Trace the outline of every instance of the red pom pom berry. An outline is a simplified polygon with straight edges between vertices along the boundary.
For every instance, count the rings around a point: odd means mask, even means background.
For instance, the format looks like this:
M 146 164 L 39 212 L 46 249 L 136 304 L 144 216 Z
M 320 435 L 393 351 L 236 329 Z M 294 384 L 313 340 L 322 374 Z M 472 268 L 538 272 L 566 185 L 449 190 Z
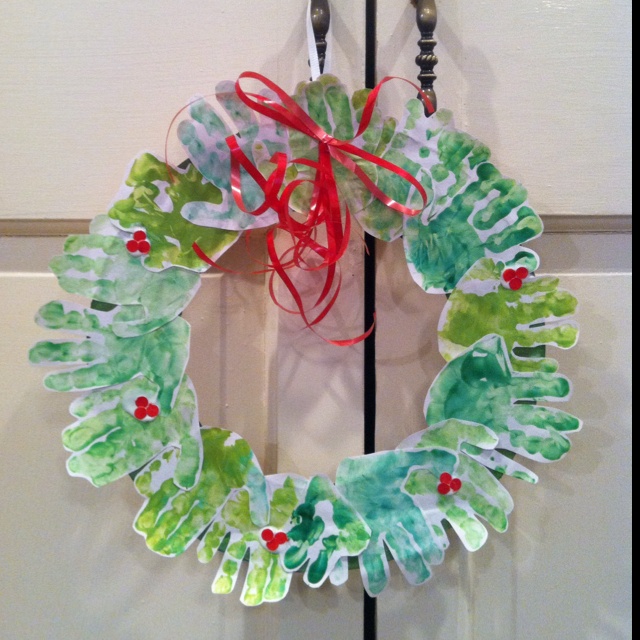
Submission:
M 146 407 L 147 415 L 148 417 L 153 418 L 157 417 L 158 416 L 160 411 L 158 406 L 154 404 L 150 404 Z
M 447 495 L 450 491 L 455 493 L 455 492 L 459 491 L 462 485 L 462 481 L 458 478 L 453 478 L 450 473 L 445 472 L 440 475 L 440 482 L 437 488 L 438 492 L 442 495 Z
M 147 238 L 146 232 L 143 230 L 136 230 L 133 235 L 133 239 L 129 240 L 126 244 L 127 250 L 131 253 L 142 253 L 144 254 L 149 253 L 151 246 Z
M 522 288 L 523 283 L 521 279 L 516 277 L 517 278 L 514 278 L 508 283 L 511 290 L 516 291 Z
M 281 544 L 285 544 L 289 540 L 287 534 L 283 532 L 279 532 L 275 535 L 274 539 L 279 545 Z
M 261 538 L 266 544 L 267 549 L 272 552 L 276 552 L 281 545 L 289 541 L 289 539 L 286 533 L 281 531 L 277 533 L 270 529 L 264 529 L 261 533 Z
M 135 401 L 136 408 L 133 415 L 139 420 L 142 420 L 148 417 L 153 418 L 158 417 L 160 410 L 158 406 L 149 402 L 148 398 L 144 396 L 138 396 Z
M 522 266 L 515 269 L 509 268 L 504 270 L 502 274 L 502 278 L 508 285 L 511 290 L 516 291 L 520 289 L 523 285 L 523 280 L 529 276 L 529 271 L 526 267 Z

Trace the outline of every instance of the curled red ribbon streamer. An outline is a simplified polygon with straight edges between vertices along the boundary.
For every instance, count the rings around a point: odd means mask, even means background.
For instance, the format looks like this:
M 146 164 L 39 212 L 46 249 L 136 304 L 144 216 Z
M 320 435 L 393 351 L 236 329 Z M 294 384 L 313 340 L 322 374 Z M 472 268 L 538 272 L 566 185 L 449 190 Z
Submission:
M 336 267 L 347 249 L 350 233 L 350 214 L 347 206 L 343 222 L 337 186 L 331 160 L 336 161 L 356 176 L 374 196 L 390 208 L 405 215 L 412 216 L 419 214 L 427 203 L 426 192 L 418 180 L 403 168 L 359 148 L 350 141 L 337 139 L 327 133 L 280 87 L 262 75 L 254 72 L 243 72 L 234 84 L 237 95 L 252 110 L 314 139 L 318 145 L 318 161 L 300 158 L 289 161 L 283 153 L 276 153 L 271 160 L 276 166 L 268 178 L 264 177 L 241 149 L 235 136 L 226 137 L 226 142 L 231 152 L 231 187 L 235 202 L 243 212 L 257 216 L 272 208 L 278 215 L 278 224 L 267 231 L 267 248 L 270 261 L 265 271 L 271 271 L 270 294 L 274 302 L 283 310 L 300 315 L 308 328 L 313 329 L 325 317 L 334 304 L 340 291 L 341 279 Z M 415 188 L 423 200 L 423 208 L 412 209 L 390 198 L 372 181 L 355 161 L 352 156 L 362 159 L 403 178 Z M 324 285 L 312 308 L 320 307 L 320 311 L 314 319 L 309 319 L 300 293 L 286 271 L 294 267 L 308 271 L 326 269 Z M 362 135 L 370 124 L 378 95 L 383 85 L 393 79 L 400 79 L 417 88 L 431 114 L 434 108 L 418 86 L 408 80 L 388 76 L 382 79 L 369 95 L 364 106 L 358 129 L 352 140 Z M 298 220 L 291 215 L 289 202 L 296 188 L 310 181 L 314 188 L 305 221 Z M 247 172 L 264 193 L 264 203 L 250 212 L 242 197 L 241 168 Z M 282 189 L 288 163 L 305 165 L 315 170 L 315 180 L 303 179 L 294 180 Z M 258 80 L 277 95 L 280 103 L 262 95 L 244 92 L 239 83 L 245 78 Z M 290 293 L 297 309 L 287 309 L 278 299 L 272 282 L 276 273 Z M 275 229 L 282 229 L 292 236 L 294 246 L 279 256 L 275 244 Z M 323 339 L 332 344 L 343 346 L 353 345 L 367 337 L 373 329 L 372 325 L 368 330 L 356 337 L 344 340 Z M 219 268 L 194 242 L 193 248 L 201 259 Z M 316 240 L 319 227 L 324 227 L 325 245 Z M 315 265 L 308 260 L 309 254 L 320 259 Z M 292 254 L 291 258 L 285 259 L 288 253 Z

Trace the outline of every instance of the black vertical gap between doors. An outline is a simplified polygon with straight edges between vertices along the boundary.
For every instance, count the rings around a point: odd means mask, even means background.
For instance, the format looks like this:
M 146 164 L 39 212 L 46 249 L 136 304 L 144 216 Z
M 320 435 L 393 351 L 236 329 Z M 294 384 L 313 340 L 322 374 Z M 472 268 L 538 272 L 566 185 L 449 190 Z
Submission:
M 376 332 L 374 324 L 374 329 L 364 342 L 364 413 L 364 454 L 370 454 L 375 451 L 376 419 Z M 364 325 L 366 331 L 375 322 L 376 296 L 376 246 L 374 237 L 365 233 L 364 280 Z M 377 8 L 377 0 L 366 0 L 365 11 L 365 86 L 372 89 L 376 83 L 376 58 L 377 36 L 376 32 Z M 370 596 L 364 590 L 363 613 L 363 640 L 377 640 L 377 616 L 376 599 Z

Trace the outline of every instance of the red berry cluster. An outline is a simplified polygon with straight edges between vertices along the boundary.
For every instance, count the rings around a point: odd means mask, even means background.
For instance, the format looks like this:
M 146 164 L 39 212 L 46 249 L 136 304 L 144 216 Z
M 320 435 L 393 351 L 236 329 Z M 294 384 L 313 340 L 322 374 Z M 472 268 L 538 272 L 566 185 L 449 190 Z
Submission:
M 133 239 L 128 241 L 126 245 L 127 250 L 132 253 L 140 253 L 145 254 L 149 253 L 151 246 L 147 238 L 146 232 L 143 230 L 139 230 L 133 233 Z
M 139 420 L 142 420 L 146 418 L 150 418 L 152 419 L 158 416 L 160 411 L 157 405 L 149 402 L 149 400 L 144 396 L 139 396 L 135 401 L 136 408 L 133 415 Z
M 437 489 L 440 494 L 445 495 L 450 492 L 454 493 L 460 490 L 462 485 L 462 481 L 458 478 L 453 478 L 450 473 L 445 472 L 441 474 L 439 483 Z
M 280 545 L 287 543 L 289 539 L 286 533 L 280 532 L 275 533 L 270 529 L 264 529 L 261 534 L 262 540 L 265 541 L 267 549 L 273 552 L 277 551 Z
M 508 285 L 510 289 L 515 291 L 521 288 L 525 279 L 529 276 L 529 270 L 525 267 L 518 267 L 517 269 L 507 268 L 502 275 L 503 279 Z

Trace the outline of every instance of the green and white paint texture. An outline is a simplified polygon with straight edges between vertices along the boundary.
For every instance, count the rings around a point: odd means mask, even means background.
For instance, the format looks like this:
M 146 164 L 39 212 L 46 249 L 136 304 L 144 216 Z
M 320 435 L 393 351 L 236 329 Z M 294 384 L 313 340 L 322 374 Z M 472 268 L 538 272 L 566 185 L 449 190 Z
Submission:
M 174 407 L 165 413 L 159 409 L 157 415 L 135 416 L 144 397 L 146 408 L 154 407 L 158 401 L 158 385 L 143 377 L 138 377 L 126 383 L 98 390 L 79 398 L 72 403 L 70 412 L 78 420 L 64 430 L 62 437 L 64 448 L 73 453 L 66 463 L 70 475 L 88 478 L 96 487 L 104 485 L 136 471 L 167 450 L 172 449 L 176 452 L 177 463 L 173 478 L 178 486 L 185 489 L 193 487 L 199 476 L 202 463 L 202 445 L 198 420 L 195 391 L 189 379 L 185 377 L 180 387 Z
M 310 178 L 310 167 L 295 160 L 316 161 L 316 142 L 248 109 L 235 94 L 232 83 L 224 82 L 215 91 L 235 133 L 203 98 L 191 101 L 189 118 L 179 125 L 178 135 L 192 164 L 176 169 L 149 152 L 138 155 L 128 167 L 123 184 L 107 214 L 96 216 L 87 235 L 70 236 L 50 267 L 63 290 L 91 301 L 88 305 L 52 300 L 37 312 L 36 323 L 69 336 L 37 343 L 29 352 L 31 363 L 64 368 L 47 374 L 43 383 L 50 390 L 80 392 L 69 409 L 75 421 L 62 432 L 69 473 L 101 486 L 130 475 L 144 501 L 133 525 L 152 551 L 173 558 L 195 544 L 201 562 L 218 561 L 211 587 L 214 593 L 231 593 L 243 572 L 242 602 L 250 606 L 284 599 L 296 571 L 310 587 L 346 582 L 351 566 L 359 566 L 365 588 L 372 597 L 382 593 L 389 579 L 389 559 L 393 559 L 412 586 L 426 582 L 444 559 L 452 531 L 470 552 L 480 549 L 488 537 L 487 525 L 503 533 L 514 504 L 500 479 L 505 475 L 536 483 L 539 477 L 519 461 L 554 462 L 570 450 L 569 436 L 583 426 L 578 418 L 546 404 L 569 399 L 571 386 L 556 361 L 540 351 L 571 348 L 578 339 L 575 298 L 559 286 L 558 277 L 537 275 L 539 258 L 522 244 L 541 234 L 542 224 L 528 204 L 524 188 L 495 169 L 486 146 L 453 127 L 451 115 L 443 110 L 426 119 L 419 101 L 410 99 L 400 122 L 375 109 L 368 129 L 352 144 L 398 165 L 419 179 L 430 199 L 419 217 L 403 217 L 373 197 L 353 174 L 337 163 L 334 169 L 342 204 L 370 234 L 388 242 L 402 238 L 411 275 L 426 292 L 449 294 L 437 328 L 440 351 L 447 362 L 428 391 L 424 407 L 427 428 L 405 439 L 395 450 L 343 459 L 334 481 L 322 473 L 309 479 L 293 474 L 264 475 L 250 445 L 234 431 L 200 424 L 195 388 L 185 374 L 190 350 L 190 327 L 181 316 L 199 289 L 201 274 L 210 266 L 192 250 L 195 242 L 210 260 L 217 260 L 245 230 L 278 223 L 275 211 L 253 217 L 240 211 L 231 194 L 230 159 L 225 137 L 238 132 L 240 148 L 266 178 L 273 169 L 272 154 L 285 153 L 289 161 L 283 186 Z M 343 141 L 354 138 L 369 90 L 349 94 L 334 76 L 323 76 L 314 82 L 299 84 L 292 97 L 328 134 Z M 365 161 L 355 160 L 384 193 L 405 205 L 419 206 L 419 198 L 406 181 Z M 250 209 L 261 205 L 263 196 L 251 178 L 242 175 L 243 198 Z M 303 211 L 311 194 L 300 186 L 290 199 L 292 208 Z M 504 274 L 524 274 L 516 287 Z
M 504 177 L 490 161 L 490 151 L 486 146 L 466 133 L 455 130 L 450 112 L 440 110 L 430 118 L 418 118 L 414 115 L 420 103 L 414 100 L 399 133 L 397 145 L 421 166 L 421 171 L 429 173 L 433 197 L 421 215 L 403 220 L 403 239 L 407 261 L 414 280 L 426 291 L 435 293 L 452 291 L 460 279 L 477 260 L 484 257 L 503 259 L 504 253 L 539 236 L 543 229 L 541 220 L 528 204 L 527 193 L 523 186 L 511 179 Z
M 224 193 L 208 180 L 191 164 L 184 170 L 169 165 L 152 154 L 144 152 L 132 162 L 124 182 L 108 215 L 121 230 L 132 233 L 142 229 L 149 240 L 150 249 L 144 260 L 144 267 L 153 271 L 166 269 L 176 266 L 200 272 L 206 271 L 209 267 L 192 249 L 195 242 L 211 260 L 217 260 L 237 239 L 239 235 L 236 231 L 199 226 L 190 222 L 187 215 L 190 206 L 221 205 Z
M 574 317 L 578 303 L 573 295 L 559 287 L 559 278 L 551 276 L 530 276 L 525 279 L 520 289 L 513 290 L 505 283 L 502 275 L 506 269 L 525 266 L 530 273 L 537 269 L 537 255 L 518 252 L 512 258 L 499 263 L 490 258 L 482 258 L 469 269 L 450 296 L 441 315 L 438 330 L 440 352 L 446 360 L 450 360 L 487 335 L 498 334 L 504 339 L 513 368 L 518 371 L 537 371 L 556 372 L 559 364 L 554 359 L 523 356 L 539 346 L 567 349 L 575 345 L 578 338 L 578 327 Z

